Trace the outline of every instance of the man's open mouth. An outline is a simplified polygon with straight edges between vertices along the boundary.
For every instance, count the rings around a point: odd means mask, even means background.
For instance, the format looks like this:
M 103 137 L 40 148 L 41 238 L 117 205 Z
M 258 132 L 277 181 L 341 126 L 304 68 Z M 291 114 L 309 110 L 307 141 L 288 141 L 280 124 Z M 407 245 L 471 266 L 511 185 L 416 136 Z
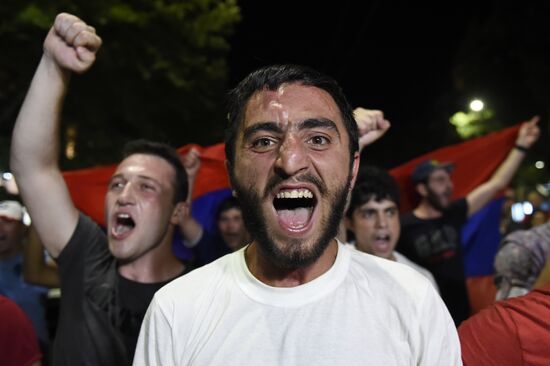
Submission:
M 317 201 L 313 192 L 306 188 L 300 188 L 298 189 L 283 189 L 278 192 L 273 202 L 273 205 L 277 213 L 281 225 L 286 229 L 293 231 L 299 231 L 305 228 L 310 223 L 313 212 L 316 205 Z
M 377 234 L 374 238 L 374 240 L 373 245 L 380 250 L 385 250 L 389 249 L 390 241 L 390 235 L 388 234 Z
M 386 234 L 380 234 L 375 236 L 375 240 L 381 242 L 389 242 L 390 236 Z
M 121 239 L 129 235 L 135 227 L 135 222 L 131 215 L 127 213 L 120 213 L 116 214 L 112 231 L 113 234 L 116 239 Z

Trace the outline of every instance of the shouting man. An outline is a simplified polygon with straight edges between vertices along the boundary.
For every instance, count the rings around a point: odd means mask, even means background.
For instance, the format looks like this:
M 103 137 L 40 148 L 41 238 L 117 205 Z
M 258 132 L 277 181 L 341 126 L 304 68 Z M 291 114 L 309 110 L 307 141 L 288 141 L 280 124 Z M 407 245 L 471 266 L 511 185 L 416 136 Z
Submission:
M 246 226 L 252 238 L 251 244 L 198 269 L 166 286 L 155 295 L 142 325 L 134 365 L 404 365 L 460 365 L 460 353 L 456 331 L 448 312 L 430 282 L 409 267 L 350 249 L 335 239 L 359 167 L 358 132 L 352 111 L 337 82 L 313 70 L 298 66 L 284 65 L 263 68 L 247 76 L 230 94 L 229 125 L 226 137 L 226 157 L 232 185 L 241 203 Z

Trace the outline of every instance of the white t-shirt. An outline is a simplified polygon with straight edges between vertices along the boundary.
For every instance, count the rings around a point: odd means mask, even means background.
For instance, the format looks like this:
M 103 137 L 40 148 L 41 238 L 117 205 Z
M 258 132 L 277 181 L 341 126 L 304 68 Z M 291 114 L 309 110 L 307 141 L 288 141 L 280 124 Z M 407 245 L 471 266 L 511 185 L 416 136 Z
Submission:
M 426 278 L 404 265 L 372 256 L 346 247 L 339 242 L 338 253 L 334 265 L 325 273 L 311 282 L 291 288 L 278 288 L 269 286 L 256 279 L 249 271 L 244 258 L 244 249 L 225 256 L 170 283 L 156 293 L 143 322 L 134 360 L 134 365 L 168 366 L 173 365 L 257 365 L 261 366 L 282 365 L 346 365 L 383 365 L 461 365 L 459 342 L 455 326 L 444 304 Z
M 396 251 L 393 251 L 394 256 L 396 261 L 399 263 L 401 263 L 411 267 L 423 275 L 431 282 L 435 289 L 439 292 L 439 289 L 434 277 L 430 271 L 407 258 L 407 257 Z
M 396 262 L 404 264 L 414 269 L 426 277 L 432 284 L 439 294 L 439 289 L 434 277 L 430 271 L 412 261 L 402 254 L 394 250 L 393 253 Z M 351 242 L 347 242 L 345 245 L 352 247 L 356 250 L 358 250 L 356 245 L 353 241 Z

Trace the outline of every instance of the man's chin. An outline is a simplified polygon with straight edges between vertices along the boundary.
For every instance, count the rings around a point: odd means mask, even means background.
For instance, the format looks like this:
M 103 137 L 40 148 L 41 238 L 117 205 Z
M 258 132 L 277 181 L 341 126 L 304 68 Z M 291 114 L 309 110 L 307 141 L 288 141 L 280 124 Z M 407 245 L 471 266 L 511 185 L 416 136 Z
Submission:
M 323 233 L 314 237 L 310 234 L 303 237 L 290 236 L 280 233 L 274 235 L 274 230 L 267 230 L 272 233 L 271 237 L 257 237 L 255 240 L 261 252 L 269 258 L 271 262 L 280 268 L 291 269 L 296 269 L 306 267 L 312 264 L 320 258 L 323 254 L 333 238 L 333 235 L 327 235 L 328 233 Z

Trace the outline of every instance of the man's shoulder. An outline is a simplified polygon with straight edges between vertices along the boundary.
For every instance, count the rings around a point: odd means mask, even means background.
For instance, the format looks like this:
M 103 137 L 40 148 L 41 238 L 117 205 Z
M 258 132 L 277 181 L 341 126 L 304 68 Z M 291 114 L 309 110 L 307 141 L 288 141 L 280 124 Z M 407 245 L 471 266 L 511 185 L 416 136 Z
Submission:
M 217 290 L 232 277 L 231 269 L 235 257 L 242 253 L 239 251 L 222 257 L 210 263 L 192 270 L 180 277 L 175 279 L 164 286 L 154 295 L 159 303 L 179 303 L 183 304 L 192 302 L 200 297 L 209 296 L 214 296 Z
M 432 286 L 428 280 L 421 274 L 409 266 L 404 264 L 351 249 L 352 253 L 352 271 L 360 273 L 372 284 L 378 287 L 383 287 L 388 293 L 395 294 L 399 291 L 404 291 L 402 293 L 418 302 L 423 297 L 428 287 Z
M 84 213 L 80 212 L 77 224 L 69 240 L 68 245 L 75 243 L 80 243 L 84 241 L 99 240 L 107 240 L 107 238 L 104 229 L 97 223 Z
M 422 219 L 415 215 L 413 211 L 404 214 L 400 216 L 401 236 L 405 231 L 405 234 L 412 230 L 416 228 L 421 228 L 427 225 L 430 225 L 435 220 L 431 219 Z
M 100 261 L 111 256 L 110 252 L 107 245 L 107 237 L 102 227 L 85 214 L 80 212 L 77 224 L 67 244 L 56 259 L 57 265 L 65 266 L 82 265 L 77 261 L 84 257 L 91 257 L 96 258 Z
M 408 212 L 402 215 L 401 214 L 400 221 L 401 227 L 408 226 L 409 226 L 414 223 L 419 221 L 419 219 L 415 216 L 413 212 Z
M 446 213 L 458 213 L 466 215 L 467 213 L 468 207 L 468 203 L 467 199 L 463 197 L 455 200 L 451 202 L 448 208 L 445 212 Z

